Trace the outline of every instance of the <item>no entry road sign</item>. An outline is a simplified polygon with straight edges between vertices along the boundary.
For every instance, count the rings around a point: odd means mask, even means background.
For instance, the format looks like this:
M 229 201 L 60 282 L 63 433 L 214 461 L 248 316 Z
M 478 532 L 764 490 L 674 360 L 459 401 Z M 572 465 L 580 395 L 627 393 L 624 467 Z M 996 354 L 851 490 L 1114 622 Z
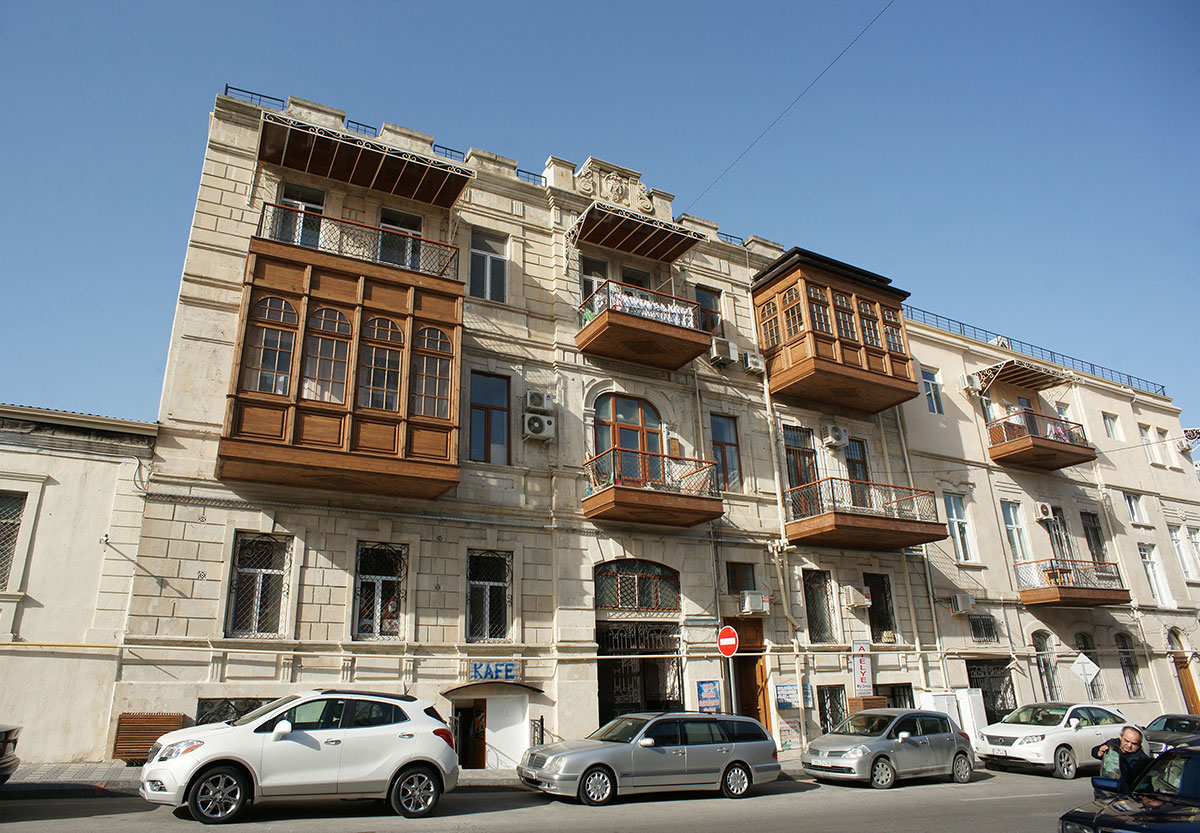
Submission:
M 719 632 L 717 641 L 719 650 L 722 655 L 727 658 L 731 657 L 736 653 L 738 646 L 738 636 L 736 630 L 730 626 L 724 626 Z

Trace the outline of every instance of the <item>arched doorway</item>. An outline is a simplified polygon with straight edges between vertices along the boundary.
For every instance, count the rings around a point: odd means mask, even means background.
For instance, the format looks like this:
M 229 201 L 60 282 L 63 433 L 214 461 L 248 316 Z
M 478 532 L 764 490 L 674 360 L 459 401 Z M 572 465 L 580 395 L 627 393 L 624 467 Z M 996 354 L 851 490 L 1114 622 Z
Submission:
M 1189 713 L 1200 714 L 1200 703 L 1193 674 L 1190 667 L 1190 655 L 1183 645 L 1182 639 L 1177 629 L 1173 629 L 1168 632 L 1168 645 L 1173 660 L 1185 705 Z

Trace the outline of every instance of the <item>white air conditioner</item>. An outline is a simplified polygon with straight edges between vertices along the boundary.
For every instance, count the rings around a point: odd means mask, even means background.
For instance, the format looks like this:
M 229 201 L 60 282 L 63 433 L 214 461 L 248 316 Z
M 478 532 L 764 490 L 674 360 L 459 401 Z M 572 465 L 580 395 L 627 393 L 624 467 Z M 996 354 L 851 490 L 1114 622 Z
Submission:
M 1176 442 L 1176 448 L 1181 453 L 1189 453 L 1192 449 L 1192 442 L 1185 438 L 1179 438 Z
M 1035 512 L 1036 517 L 1039 521 L 1050 520 L 1054 518 L 1053 509 L 1050 503 L 1043 502 L 1036 503 Z
M 753 613 L 768 613 L 770 606 L 770 599 L 769 595 L 756 591 L 743 591 L 741 595 L 741 606 L 740 611 L 742 614 Z
M 870 606 L 870 600 L 857 587 L 851 586 L 843 586 L 842 591 L 843 606 L 850 608 L 862 608 Z
M 523 438 L 544 441 L 554 440 L 555 435 L 555 419 L 546 415 L 526 412 L 523 415 Z
M 1008 339 L 1003 336 L 997 336 L 990 340 L 989 343 L 1006 349 L 1010 349 L 1010 344 Z
M 721 366 L 733 363 L 738 360 L 738 352 L 736 347 L 731 340 L 720 338 L 713 338 L 710 348 L 709 357 L 709 361 L 714 365 Z
M 960 376 L 959 383 L 960 389 L 966 393 L 971 394 L 980 394 L 982 389 L 980 380 L 978 374 L 964 374 Z
M 975 597 L 971 594 L 967 593 L 956 593 L 950 597 L 951 609 L 952 613 L 956 614 L 973 613 L 976 609 Z
M 746 371 L 758 375 L 763 375 L 766 371 L 766 367 L 764 358 L 761 353 L 747 351 L 741 354 L 741 360 L 743 367 Z
M 849 441 L 849 429 L 844 426 L 832 424 L 823 425 L 822 441 L 825 446 L 830 447 L 842 447 L 847 445 Z
M 552 413 L 554 410 L 554 395 L 549 392 L 529 390 L 525 394 L 525 410 L 538 413 Z

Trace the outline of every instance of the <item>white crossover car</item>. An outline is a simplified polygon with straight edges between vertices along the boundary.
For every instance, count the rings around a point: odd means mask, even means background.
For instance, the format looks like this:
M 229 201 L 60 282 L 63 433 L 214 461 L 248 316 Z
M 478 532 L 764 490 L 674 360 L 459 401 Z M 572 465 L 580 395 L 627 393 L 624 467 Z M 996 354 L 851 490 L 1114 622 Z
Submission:
M 988 725 L 979 733 L 976 751 L 979 758 L 991 766 L 1022 765 L 1051 769 L 1058 778 L 1071 779 L 1075 777 L 1079 761 L 1092 762 L 1091 749 L 1118 735 L 1127 721 L 1121 713 L 1113 707 L 1055 702 L 1043 702 L 1020 707 L 1009 714 L 999 722 Z
M 194 819 L 208 824 L 233 821 L 249 802 L 273 800 L 379 798 L 388 800 L 395 811 L 411 819 L 431 814 L 442 794 L 456 787 L 460 771 L 451 732 L 431 703 L 408 696 L 344 690 L 315 690 L 280 698 L 233 721 L 189 727 L 163 735 L 151 748 L 141 772 L 139 794 L 148 801 L 175 806 L 187 804 Z

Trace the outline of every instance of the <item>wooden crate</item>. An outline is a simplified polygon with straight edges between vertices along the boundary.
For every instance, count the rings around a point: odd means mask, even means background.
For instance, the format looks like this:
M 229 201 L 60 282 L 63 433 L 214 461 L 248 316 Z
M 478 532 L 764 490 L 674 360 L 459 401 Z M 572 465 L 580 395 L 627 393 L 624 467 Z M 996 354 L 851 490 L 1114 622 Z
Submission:
M 847 699 L 848 711 L 851 714 L 867 709 L 888 708 L 887 696 L 865 696 L 863 697 L 851 697 Z
M 185 716 L 181 713 L 123 713 L 119 716 L 112 758 L 129 762 L 145 762 L 151 746 L 161 735 L 184 727 Z

